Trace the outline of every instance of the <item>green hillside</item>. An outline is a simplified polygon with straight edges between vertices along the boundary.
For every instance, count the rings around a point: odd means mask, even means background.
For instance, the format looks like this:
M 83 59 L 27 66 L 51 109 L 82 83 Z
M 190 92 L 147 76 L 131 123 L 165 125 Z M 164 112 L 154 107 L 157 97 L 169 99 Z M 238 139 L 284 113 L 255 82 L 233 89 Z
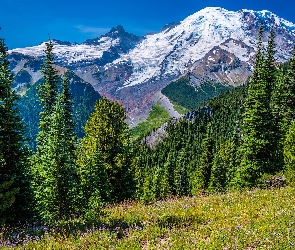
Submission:
M 174 104 L 179 105 L 190 110 L 192 110 L 205 103 L 209 100 L 223 92 L 234 87 L 217 83 L 204 83 L 200 86 L 196 88 L 190 85 L 189 77 L 182 77 L 176 81 L 172 82 L 162 90 L 162 94 L 168 97 Z
M 165 110 L 160 104 L 161 103 L 156 103 L 151 109 L 146 121 L 142 122 L 141 122 L 136 126 L 130 130 L 131 137 L 135 140 L 143 137 L 150 133 L 153 129 L 156 129 L 169 120 L 170 120 L 169 112 Z

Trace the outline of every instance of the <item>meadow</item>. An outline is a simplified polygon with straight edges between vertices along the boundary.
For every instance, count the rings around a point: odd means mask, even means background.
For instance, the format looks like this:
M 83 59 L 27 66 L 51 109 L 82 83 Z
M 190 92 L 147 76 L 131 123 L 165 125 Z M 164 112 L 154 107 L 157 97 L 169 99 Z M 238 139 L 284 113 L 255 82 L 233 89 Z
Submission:
M 241 192 L 237 191 L 216 195 L 206 195 L 195 197 L 172 197 L 150 204 L 145 204 L 133 201 L 125 202 L 104 208 L 98 216 L 95 224 L 87 226 L 81 222 L 74 221 L 49 228 L 43 227 L 35 230 L 31 236 L 24 228 L 22 233 L 10 233 L 10 241 L 8 240 L 9 230 L 2 229 L 0 236 L 0 243 L 1 249 L 101 249 L 225 249 L 295 249 L 295 200 L 294 195 L 295 189 L 290 186 L 278 189 L 257 189 Z

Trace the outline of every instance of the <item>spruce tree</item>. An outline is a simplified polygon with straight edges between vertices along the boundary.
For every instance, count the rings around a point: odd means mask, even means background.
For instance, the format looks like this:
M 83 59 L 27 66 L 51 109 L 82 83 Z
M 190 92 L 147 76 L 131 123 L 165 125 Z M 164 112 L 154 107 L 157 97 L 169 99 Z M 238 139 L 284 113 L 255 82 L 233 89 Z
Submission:
M 248 94 L 245 105 L 245 111 L 243 115 L 242 128 L 242 138 L 241 153 L 242 155 L 241 164 L 237 171 L 236 180 L 237 187 L 252 186 L 256 185 L 260 177 L 265 173 L 273 173 L 276 169 L 274 158 L 276 147 L 274 144 L 274 138 L 275 134 L 274 123 L 270 106 L 272 84 L 273 84 L 274 71 L 273 58 L 274 54 L 273 45 L 273 34 L 270 35 L 266 58 L 263 52 L 262 40 L 263 30 L 261 27 L 260 30 L 258 40 L 258 46 L 256 56 L 256 61 L 254 67 L 253 76 L 251 77 L 248 89 Z
M 288 185 L 295 186 L 295 121 L 293 121 L 288 131 L 284 144 L 284 158 L 286 166 L 285 173 L 286 181 Z
M 182 149 L 179 153 L 177 159 L 176 163 L 175 161 L 174 176 L 174 186 L 175 194 L 178 195 L 187 195 L 189 192 L 189 184 L 188 171 L 186 157 L 184 149 Z
M 20 221 L 28 219 L 29 215 L 28 204 L 29 206 L 31 200 L 29 184 L 30 179 L 28 173 L 26 157 L 26 153 L 23 147 L 24 143 L 24 126 L 19 111 L 16 107 L 16 104 L 18 97 L 12 88 L 13 82 L 13 76 L 9 68 L 9 62 L 7 59 L 7 49 L 3 38 L 0 38 L 0 155 L 1 159 L 0 168 L 0 197 L 5 200 L 1 204 L 0 212 L 0 217 L 7 219 L 11 222 L 16 220 Z
M 270 32 L 269 36 L 264 65 L 265 78 L 267 95 L 266 99 L 268 111 L 264 118 L 267 122 L 267 130 L 265 130 L 265 135 L 268 142 L 266 146 L 265 152 L 268 152 L 268 156 L 269 158 L 264 168 L 264 172 L 272 174 L 281 170 L 283 166 L 283 160 L 282 151 L 280 147 L 280 126 L 277 120 L 272 111 L 272 98 L 276 83 L 276 79 L 277 69 L 275 65 L 275 57 L 274 59 L 275 51 L 275 45 L 274 40 L 275 36 L 274 27 L 273 27 Z
M 293 49 L 293 55 L 289 61 L 287 71 L 284 66 L 280 67 L 277 74 L 277 79 L 275 88 L 273 93 L 272 106 L 273 112 L 275 116 L 278 121 L 281 128 L 281 136 L 284 137 L 288 130 L 291 123 L 295 118 L 295 46 Z
M 95 207 L 95 204 L 102 204 L 106 202 L 110 201 L 110 187 L 105 165 L 102 160 L 101 154 L 96 138 L 88 134 L 90 131 L 86 130 L 86 135 L 82 141 L 78 149 L 77 160 L 78 169 L 78 173 L 80 178 L 80 188 L 82 193 L 80 194 L 81 200 L 80 199 L 82 211 L 85 214 L 89 214 L 94 212 L 98 212 L 99 207 Z M 93 204 L 91 204 L 92 200 L 96 198 L 96 202 Z
M 228 172 L 229 170 L 230 161 L 231 145 L 230 140 L 229 140 L 224 143 L 221 143 L 219 149 L 214 155 L 214 159 L 210 178 L 208 190 L 211 192 L 220 192 L 225 190 Z
M 283 151 L 285 139 L 292 122 L 295 118 L 295 46 L 293 49 L 293 55 L 287 64 L 283 65 L 278 69 L 277 74 L 277 79 L 272 98 L 272 109 L 278 128 L 278 155 L 277 160 L 283 168 L 284 164 L 283 155 Z
M 47 135 L 47 131 L 50 127 L 51 122 L 50 117 L 53 111 L 53 106 L 55 105 L 58 92 L 58 84 L 59 80 L 58 76 L 57 71 L 54 66 L 55 62 L 54 61 L 53 46 L 51 39 L 47 44 L 46 42 L 45 58 L 44 62 L 42 66 L 41 72 L 45 81 L 39 86 L 38 91 L 39 101 L 41 105 L 40 119 L 39 124 L 39 132 L 37 138 L 37 143 L 39 146 L 37 151 L 40 151 L 43 143 L 45 143 Z
M 213 148 L 214 150 L 214 143 L 212 133 L 212 128 L 211 123 L 209 123 L 206 129 L 206 133 L 202 141 L 202 145 L 201 146 L 202 152 L 200 156 L 200 164 L 195 171 L 193 175 L 192 186 L 192 194 L 195 195 L 199 193 L 203 192 L 208 188 L 214 159 Z
M 145 169 L 144 174 L 143 191 L 142 196 L 141 194 L 140 200 L 147 203 L 155 200 L 156 199 L 154 190 L 153 189 L 153 178 L 154 172 L 151 172 L 150 166 L 146 166 Z
M 67 218 L 72 214 L 77 213 L 77 201 L 76 201 L 78 178 L 76 173 L 75 158 L 75 153 L 76 137 L 73 131 L 74 127 L 74 123 L 72 119 L 72 106 L 71 97 L 69 91 L 68 80 L 64 77 L 62 87 L 62 92 L 58 94 L 58 83 L 59 79 L 56 71 L 54 67 L 53 53 L 52 52 L 53 46 L 50 40 L 46 45 L 45 55 L 46 53 L 45 61 L 43 65 L 42 72 L 44 74 L 45 82 L 39 86 L 39 99 L 41 106 L 39 129 L 40 129 L 37 140 L 37 150 L 35 154 L 32 158 L 32 166 L 31 170 L 33 176 L 32 185 L 34 189 L 35 197 L 36 209 L 42 219 L 49 221 Z
M 289 125 L 286 126 L 290 125 L 293 120 L 295 120 L 295 46 L 294 46 L 292 59 L 291 57 L 290 61 L 289 68 L 287 72 L 285 83 L 286 84 L 285 88 L 286 94 L 286 98 L 284 102 L 285 108 L 285 119 L 286 119 L 285 123 Z
M 69 131 L 67 122 L 72 122 L 67 120 L 66 109 L 63 100 L 63 92 L 57 97 L 57 101 L 53 109 L 53 114 L 50 116 L 51 122 L 47 136 L 46 144 L 44 145 L 45 149 L 44 161 L 35 169 L 39 172 L 34 172 L 35 176 L 38 176 L 40 182 L 35 183 L 35 192 L 37 196 L 36 204 L 42 217 L 46 220 L 51 220 L 69 218 L 69 216 L 77 211 L 76 207 L 77 207 L 75 198 L 77 193 L 78 179 L 76 175 L 75 159 L 73 158 L 75 145 L 73 139 L 74 136 L 69 136 L 68 133 L 73 133 L 73 131 Z

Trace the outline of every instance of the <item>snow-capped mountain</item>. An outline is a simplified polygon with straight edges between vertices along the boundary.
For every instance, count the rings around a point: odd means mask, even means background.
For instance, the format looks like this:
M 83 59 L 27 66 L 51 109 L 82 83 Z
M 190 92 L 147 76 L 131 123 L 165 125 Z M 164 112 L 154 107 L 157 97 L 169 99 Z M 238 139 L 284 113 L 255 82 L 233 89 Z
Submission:
M 55 45 L 54 50 L 56 57 L 57 64 L 69 68 L 82 78 L 92 84 L 102 95 L 118 101 L 125 106 L 131 119 L 146 116 L 149 107 L 158 100 L 159 91 L 172 81 L 185 74 L 189 74 L 193 85 L 197 86 L 208 79 L 226 84 L 237 85 L 244 83 L 251 72 L 254 57 L 259 26 L 263 23 L 265 30 L 263 41 L 266 44 L 270 28 L 275 27 L 276 57 L 278 61 L 283 62 L 290 58 L 292 47 L 295 43 L 295 25 L 283 19 L 268 11 L 261 11 L 243 10 L 236 12 L 217 7 L 208 7 L 197 12 L 178 23 L 172 23 L 163 27 L 159 33 L 146 35 L 145 37 L 140 37 L 127 33 L 121 25 L 100 38 L 89 40 L 81 44 L 63 43 L 59 41 L 54 41 Z M 10 57 L 14 64 L 14 72 L 24 68 L 24 63 L 17 59 L 22 55 L 38 58 L 43 57 L 44 43 L 35 47 L 15 49 L 10 51 Z

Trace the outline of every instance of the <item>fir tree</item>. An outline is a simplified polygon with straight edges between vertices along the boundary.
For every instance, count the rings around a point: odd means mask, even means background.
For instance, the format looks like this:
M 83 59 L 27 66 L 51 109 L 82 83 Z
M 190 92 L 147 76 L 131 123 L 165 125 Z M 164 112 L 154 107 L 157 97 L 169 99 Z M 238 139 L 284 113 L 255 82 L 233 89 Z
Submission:
M 78 151 L 78 158 L 77 163 L 79 167 L 78 171 L 80 179 L 80 191 L 82 192 L 80 195 L 80 206 L 81 210 L 87 217 L 94 216 L 100 212 L 101 206 L 110 200 L 110 190 L 107 173 L 106 172 L 105 166 L 101 159 L 101 155 L 98 146 L 93 139 L 94 146 L 93 143 L 90 148 L 85 145 L 85 141 L 83 141 Z
M 7 59 L 7 49 L 4 42 L 4 39 L 0 38 L 0 154 L 1 158 L 0 169 L 0 185 L 1 187 L 0 196 L 5 199 L 1 205 L 1 212 L 0 217 L 7 219 L 10 221 L 16 220 L 21 221 L 27 219 L 29 215 L 28 206 L 31 200 L 29 184 L 30 179 L 28 173 L 25 151 L 23 147 L 24 141 L 24 126 L 19 111 L 16 107 L 16 103 L 18 98 L 15 92 L 12 88 L 13 82 L 13 76 L 9 68 L 9 62 Z
M 214 147 L 214 142 L 212 136 L 212 128 L 210 122 L 207 126 L 205 137 L 203 138 L 201 148 L 202 148 L 202 152 L 200 158 L 200 165 L 195 171 L 192 183 L 192 194 L 195 195 L 201 192 L 203 192 L 208 188 L 214 159 L 213 149 Z
M 143 192 L 140 198 L 140 200 L 147 203 L 155 200 L 155 193 L 153 189 L 153 177 L 154 173 L 151 173 L 150 170 L 150 166 L 146 166 L 145 171 L 143 186 Z
M 286 93 L 286 98 L 284 103 L 285 105 L 285 109 L 286 115 L 285 113 L 286 124 L 291 124 L 291 121 L 295 120 L 295 46 L 293 50 L 293 55 L 291 59 L 290 58 L 290 63 L 288 71 L 286 77 L 286 79 L 285 83 L 286 85 L 285 89 Z
M 39 86 L 38 91 L 39 101 L 41 105 L 40 119 L 39 124 L 39 132 L 37 138 L 37 145 L 39 142 L 40 147 L 36 151 L 41 150 L 42 145 L 45 141 L 47 136 L 47 129 L 49 129 L 51 124 L 50 117 L 53 111 L 53 107 L 56 102 L 56 98 L 58 93 L 58 80 L 59 82 L 57 71 L 54 66 L 54 61 L 53 46 L 51 39 L 46 45 L 45 56 L 45 60 L 42 67 L 41 72 L 43 75 L 45 82 Z
M 219 149 L 215 154 L 210 178 L 208 190 L 212 192 L 220 192 L 225 190 L 230 161 L 230 151 L 231 147 L 230 140 L 229 140 L 224 143 L 221 143 Z
M 281 136 L 284 137 L 288 130 L 293 119 L 295 119 L 295 46 L 293 50 L 293 55 L 290 60 L 286 71 L 284 66 L 280 67 L 277 74 L 277 79 L 275 89 L 273 95 L 272 106 L 273 112 L 275 116 L 278 121 L 281 128 Z
M 241 150 L 242 156 L 241 165 L 237 171 L 236 182 L 239 187 L 256 185 L 263 173 L 273 173 L 276 169 L 274 158 L 276 147 L 274 144 L 274 137 L 275 133 L 274 124 L 270 107 L 271 94 L 273 71 L 273 56 L 274 52 L 273 47 L 273 35 L 271 32 L 266 59 L 263 54 L 262 39 L 263 30 L 260 27 L 258 42 L 258 46 L 254 68 L 253 75 L 249 82 L 248 93 L 245 106 L 245 111 L 243 115 L 242 130 L 242 143 Z
M 239 155 L 240 137 L 240 136 L 236 130 L 237 129 L 236 127 L 232 136 L 229 141 L 230 145 L 230 151 L 229 166 L 226 177 L 226 185 L 227 189 L 230 189 L 234 187 L 234 179 L 237 169 L 240 164 L 241 160 L 241 156 Z
M 75 157 L 75 153 L 76 137 L 73 131 L 74 125 L 72 118 L 72 104 L 69 92 L 68 80 L 64 77 L 62 92 L 58 94 L 58 77 L 57 72 L 54 68 L 54 64 L 52 51 L 53 47 L 51 42 L 47 43 L 46 58 L 42 70 L 44 75 L 45 81 L 39 88 L 39 96 L 42 109 L 40 116 L 39 132 L 37 140 L 37 151 L 32 160 L 32 169 L 33 179 L 32 184 L 34 189 L 36 202 L 36 208 L 42 219 L 49 221 L 52 220 L 67 218 L 72 214 L 77 213 L 77 202 L 76 200 L 78 179 L 76 174 Z
M 175 164 L 176 164 L 174 170 L 174 186 L 175 194 L 178 195 L 187 195 L 189 192 L 189 186 L 188 173 L 186 157 L 184 150 L 183 148 L 179 153 L 178 158 Z
M 37 171 L 42 173 L 43 181 L 39 183 L 35 183 L 35 190 L 37 197 L 37 205 L 39 208 L 39 212 L 43 218 L 47 220 L 69 218 L 70 215 L 76 213 L 76 203 L 75 196 L 76 198 L 78 180 L 76 174 L 75 159 L 73 158 L 75 145 L 73 142 L 73 135 L 69 137 L 68 133 L 73 133 L 73 131 L 69 131 L 68 125 L 67 114 L 65 106 L 63 101 L 64 101 L 63 92 L 58 97 L 51 116 L 51 122 L 46 142 L 45 149 L 46 153 L 43 157 L 43 165 L 38 166 Z M 35 171 L 35 176 L 38 175 Z
M 293 121 L 288 131 L 284 144 L 284 158 L 286 166 L 285 175 L 287 184 L 292 185 L 290 186 L 295 186 L 295 122 Z

